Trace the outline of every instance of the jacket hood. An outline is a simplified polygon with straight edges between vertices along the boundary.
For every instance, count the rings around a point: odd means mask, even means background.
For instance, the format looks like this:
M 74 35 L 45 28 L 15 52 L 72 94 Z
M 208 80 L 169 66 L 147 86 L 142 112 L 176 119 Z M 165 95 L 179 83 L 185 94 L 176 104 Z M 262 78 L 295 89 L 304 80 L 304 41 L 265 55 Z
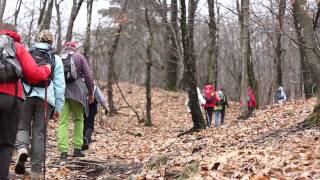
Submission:
M 51 50 L 53 48 L 47 43 L 43 43 L 42 42 L 34 44 L 31 48 L 35 48 L 47 50 Z
M 10 37 L 16 42 L 21 43 L 21 38 L 19 34 L 18 33 L 11 30 L 2 30 L 1 32 L 0 30 L 0 34 L 6 35 Z

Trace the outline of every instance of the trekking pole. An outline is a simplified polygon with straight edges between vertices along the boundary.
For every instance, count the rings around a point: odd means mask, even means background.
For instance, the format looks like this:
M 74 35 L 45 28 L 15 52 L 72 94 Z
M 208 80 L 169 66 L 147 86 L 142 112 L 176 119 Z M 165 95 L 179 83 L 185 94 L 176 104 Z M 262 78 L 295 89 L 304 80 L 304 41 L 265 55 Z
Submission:
M 46 144 L 47 128 L 48 117 L 47 114 L 48 109 L 47 96 L 47 83 L 48 83 L 46 80 L 45 85 L 45 94 L 44 109 L 44 156 L 43 154 L 44 162 L 43 164 L 44 168 L 43 166 L 44 172 L 44 178 L 45 180 L 46 172 Z

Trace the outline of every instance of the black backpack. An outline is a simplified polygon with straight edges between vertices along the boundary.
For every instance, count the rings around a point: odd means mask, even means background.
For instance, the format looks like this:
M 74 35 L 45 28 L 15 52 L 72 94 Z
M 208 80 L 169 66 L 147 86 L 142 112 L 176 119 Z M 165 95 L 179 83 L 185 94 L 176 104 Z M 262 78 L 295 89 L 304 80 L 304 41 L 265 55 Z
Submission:
M 23 82 L 31 86 L 32 87 L 39 87 L 44 88 L 49 86 L 50 85 L 53 78 L 55 66 L 55 55 L 53 50 L 51 46 L 49 46 L 49 49 L 43 49 L 35 47 L 31 47 L 29 50 L 29 52 L 32 56 L 35 61 L 39 66 L 49 64 L 51 67 L 51 74 L 47 80 L 41 81 L 39 83 L 35 84 L 28 83 L 24 78 L 23 81 Z M 31 89 L 32 91 L 32 88 Z
M 74 81 L 80 77 L 78 74 L 76 66 L 74 61 L 72 57 L 73 54 L 69 53 L 66 53 L 62 55 L 61 56 L 64 67 L 64 71 L 65 79 L 66 83 L 69 83 Z
M 0 35 L 0 81 L 1 83 L 14 82 L 18 82 L 19 79 L 21 75 L 21 67 L 17 59 L 16 58 L 16 50 L 13 39 L 10 37 L 6 35 Z
M 285 98 L 284 97 L 281 92 L 282 91 L 277 90 L 276 94 L 276 98 L 277 100 L 281 100 Z

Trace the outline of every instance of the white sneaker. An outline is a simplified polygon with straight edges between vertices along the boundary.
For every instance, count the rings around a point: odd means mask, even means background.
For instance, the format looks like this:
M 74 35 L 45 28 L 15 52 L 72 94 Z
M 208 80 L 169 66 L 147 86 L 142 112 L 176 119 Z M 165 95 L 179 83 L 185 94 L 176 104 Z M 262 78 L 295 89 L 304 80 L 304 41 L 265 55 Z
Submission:
M 24 174 L 25 172 L 25 163 L 27 160 L 28 156 L 28 152 L 26 148 L 22 148 L 18 150 L 17 163 L 16 161 L 15 172 L 17 174 Z

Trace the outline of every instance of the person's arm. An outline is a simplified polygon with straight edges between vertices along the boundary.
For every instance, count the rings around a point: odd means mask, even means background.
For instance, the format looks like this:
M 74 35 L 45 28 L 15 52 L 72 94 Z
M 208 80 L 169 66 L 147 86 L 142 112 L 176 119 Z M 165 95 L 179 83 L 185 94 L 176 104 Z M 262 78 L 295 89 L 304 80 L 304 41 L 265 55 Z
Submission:
M 228 100 L 226 94 L 225 97 L 225 102 L 224 102 L 227 107 L 229 108 Z
M 96 86 L 94 94 L 96 99 L 105 109 L 106 111 L 108 108 L 108 106 L 103 95 L 103 94 L 98 86 Z
M 21 44 L 17 43 L 15 43 L 16 49 L 16 53 L 17 59 L 19 62 L 22 68 L 22 72 L 25 79 L 30 83 L 35 84 L 40 82 L 41 81 L 48 79 L 51 73 L 51 69 L 50 65 L 46 65 L 38 66 L 35 61 L 29 53 Z
M 66 86 L 65 81 L 63 64 L 61 59 L 59 56 L 55 55 L 55 66 L 53 80 L 54 93 L 55 97 L 55 109 L 54 111 L 58 113 L 62 110 L 65 100 L 65 95 L 64 97 L 65 92 L 65 88 Z
M 83 73 L 84 78 L 86 87 L 87 87 L 88 91 L 88 95 L 91 97 L 93 97 L 94 85 L 93 78 L 93 74 L 90 67 L 89 66 L 84 56 L 80 54 L 76 53 L 73 56 L 74 59 L 78 61 L 80 61 L 80 72 Z

